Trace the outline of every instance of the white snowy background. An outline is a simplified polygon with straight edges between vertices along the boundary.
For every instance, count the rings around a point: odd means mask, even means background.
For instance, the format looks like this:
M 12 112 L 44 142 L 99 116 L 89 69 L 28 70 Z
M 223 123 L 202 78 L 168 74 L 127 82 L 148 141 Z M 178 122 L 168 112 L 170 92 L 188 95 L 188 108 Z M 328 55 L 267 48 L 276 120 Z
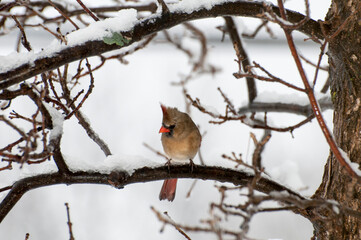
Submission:
M 106 163 L 133 166 L 133 161 L 164 164 L 164 160 L 143 146 L 144 142 L 157 149 L 162 149 L 158 132 L 161 125 L 161 112 L 159 102 L 184 110 L 184 98 L 180 88 L 170 84 L 180 80 L 182 75 L 191 71 L 187 57 L 170 45 L 157 40 L 146 48 L 126 58 L 128 65 L 123 65 L 116 61 L 110 61 L 99 71 L 94 72 L 95 88 L 81 110 L 85 114 L 100 137 L 106 141 L 115 156 L 106 160 L 103 153 L 87 136 L 75 119 L 64 122 L 64 134 L 62 140 L 62 149 L 68 164 L 74 169 L 101 169 Z M 0 239 L 24 239 L 26 233 L 30 233 L 30 239 L 69 239 L 64 202 L 69 203 L 75 238 L 91 240 L 96 239 L 185 239 L 173 227 L 166 227 L 164 233 L 158 233 L 162 226 L 150 209 L 151 205 L 160 211 L 167 211 L 174 221 L 186 224 L 199 224 L 199 220 L 207 218 L 209 211 L 208 201 L 217 201 L 219 196 L 212 181 L 198 181 L 189 199 L 184 198 L 193 180 L 181 179 L 178 184 L 176 199 L 171 203 L 157 200 L 162 181 L 127 186 L 120 190 L 108 186 L 94 185 L 59 185 L 33 190 L 25 194 L 0 225 Z M 271 177 L 306 196 L 310 196 L 317 188 L 321 180 L 324 164 L 330 151 L 315 119 L 312 122 L 293 132 L 294 138 L 288 133 L 274 133 L 263 154 L 263 163 Z M 216 88 L 221 87 L 237 107 L 246 104 L 247 96 L 245 79 L 235 79 L 232 75 L 237 69 L 234 50 L 228 38 L 221 43 L 221 33 L 214 28 L 225 23 L 221 18 L 193 22 L 210 36 L 208 62 L 223 70 L 214 76 L 204 75 L 190 82 L 187 87 L 192 96 L 200 98 L 201 102 L 223 113 L 224 103 Z M 252 146 L 248 133 L 253 132 L 260 138 L 263 132 L 251 129 L 237 122 L 230 122 L 219 126 L 207 123 L 211 119 L 192 107 L 192 119 L 207 133 L 203 139 L 201 151 L 206 165 L 234 166 L 221 158 L 221 154 L 242 153 L 245 159 L 251 160 Z M 279 77 L 302 87 L 301 82 L 281 32 L 274 27 L 278 39 L 267 40 L 264 31 L 254 40 L 244 40 L 248 56 Z M 312 235 L 312 226 L 306 219 L 288 212 L 258 214 L 252 220 L 249 236 L 258 239 L 309 239 Z M 0 187 L 6 186 L 16 179 L 56 168 L 52 161 L 41 165 L 24 166 L 21 170 L 16 166 L 14 170 L 0 172 Z M 291 98 L 303 102 L 306 96 L 301 96 L 278 84 L 257 83 L 260 99 L 277 100 Z M 302 39 L 306 37 L 296 33 L 298 47 L 306 57 L 316 62 L 319 52 L 319 46 Z M 51 38 L 46 33 L 29 31 L 28 37 L 36 52 L 52 43 Z M 330 4 L 330 0 L 310 0 L 312 19 L 323 19 Z M 301 117 L 283 114 L 269 114 L 269 120 L 276 126 L 285 126 L 301 121 Z M 13 52 L 17 34 L 0 37 L 0 55 L 5 56 Z M 13 109 L 24 115 L 35 112 L 33 103 L 26 101 L 20 102 L 14 101 L 9 109 L 0 113 L 6 115 Z M 0 122 L 0 147 L 5 146 L 10 140 L 18 137 Z M 294 0 L 286 2 L 286 7 L 303 12 L 304 0 Z M 239 19 L 245 31 L 251 31 L 260 20 Z M 194 39 L 186 38 L 183 45 L 199 53 L 199 45 Z M 217 239 L 209 234 L 190 234 L 193 239 Z M 332 130 L 332 111 L 325 111 L 325 118 Z M 225 226 L 236 228 L 240 225 L 231 218 Z M 314 69 L 305 65 L 308 75 L 312 80 Z M 83 1 L 90 6 L 96 6 L 100 1 Z M 328 76 L 320 72 L 319 84 Z M 84 78 L 82 82 L 84 88 L 88 87 L 88 79 Z M 237 195 L 230 195 L 230 201 L 237 201 Z M 172 30 L 182 35 L 182 27 Z M 6 58 L 0 58 L 0 66 L 4 66 Z M 96 58 L 91 58 L 91 63 L 97 64 Z M 321 83 L 315 89 L 321 89 Z M 194 162 L 200 163 L 197 157 Z

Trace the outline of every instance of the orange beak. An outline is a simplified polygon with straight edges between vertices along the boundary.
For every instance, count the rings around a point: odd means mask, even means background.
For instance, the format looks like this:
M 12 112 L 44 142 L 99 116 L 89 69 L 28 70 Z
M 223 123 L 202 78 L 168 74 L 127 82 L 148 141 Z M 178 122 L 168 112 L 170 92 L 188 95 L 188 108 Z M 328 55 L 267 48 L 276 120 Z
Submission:
M 159 133 L 166 133 L 171 131 L 168 129 L 163 126 L 162 126 L 159 131 Z

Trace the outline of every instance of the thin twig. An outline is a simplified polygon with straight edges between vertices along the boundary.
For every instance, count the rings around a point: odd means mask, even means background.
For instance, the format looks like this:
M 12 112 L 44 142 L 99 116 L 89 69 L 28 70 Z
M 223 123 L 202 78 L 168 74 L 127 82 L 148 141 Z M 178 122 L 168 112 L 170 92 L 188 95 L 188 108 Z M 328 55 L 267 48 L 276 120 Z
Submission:
M 233 75 L 237 78 L 251 76 L 256 79 L 263 81 L 270 82 L 277 82 L 288 87 L 298 91 L 302 92 L 306 91 L 304 89 L 296 86 L 275 76 L 268 71 L 260 65 L 254 61 L 253 62 L 254 66 L 248 66 L 249 70 L 248 70 L 248 73 L 234 73 Z M 267 75 L 269 76 L 267 77 L 262 76 L 252 73 L 249 69 L 256 68 L 258 68 L 259 69 Z
M 27 39 L 24 29 L 16 17 L 17 16 L 12 15 L 13 20 L 17 23 L 16 24 L 20 31 L 22 36 L 21 38 L 21 42 L 26 49 L 30 52 L 32 49 L 31 45 L 30 44 Z
M 73 225 L 70 218 L 70 213 L 69 204 L 67 203 L 65 203 L 67 214 L 67 223 L 69 231 L 69 239 L 71 240 L 75 240 L 74 235 L 73 237 L 73 232 L 72 225 Z
M 175 223 L 169 215 L 168 212 L 164 212 L 163 214 L 168 217 L 169 221 L 170 222 L 174 223 L 172 224 L 176 229 L 176 230 L 184 236 L 187 240 L 191 240 L 191 239 L 181 228 L 181 227 L 176 224 Z
M 2 115 L 0 115 L 0 121 L 2 121 L 12 128 L 17 132 L 25 139 L 27 138 L 27 134 L 22 130 L 6 118 Z
M 183 225 L 175 223 L 174 221 L 170 219 L 163 216 L 163 214 L 162 214 L 153 207 L 151 207 L 151 209 L 156 215 L 159 221 L 163 222 L 164 224 L 168 224 L 173 226 L 174 227 L 178 230 L 179 229 L 183 231 L 184 232 L 182 229 L 187 230 L 185 231 L 200 232 L 209 233 L 213 233 L 216 231 L 210 227 L 200 227 L 194 226 L 196 227 L 191 226 Z M 223 230 L 222 233 L 225 235 L 236 236 L 240 233 L 229 230 Z
M 169 159 L 167 156 L 159 151 L 156 150 L 146 143 L 143 143 L 144 146 L 156 154 L 164 158 L 168 161 Z
M 320 65 L 322 60 L 322 58 L 324 54 L 325 49 L 327 45 L 327 41 L 324 41 L 326 42 L 321 45 L 321 49 L 318 60 L 316 67 L 316 68 L 313 81 L 313 88 L 315 87 L 318 76 L 319 70 L 321 69 Z
M 94 87 L 94 78 L 91 69 L 91 67 L 87 58 L 86 59 L 86 65 L 88 69 L 90 78 L 90 82 L 88 90 L 81 101 L 78 105 L 78 106 L 74 108 L 72 112 L 65 117 L 65 119 L 70 119 L 73 114 L 77 113 L 84 103 L 85 101 L 89 96 L 91 94 Z M 71 103 L 75 101 L 74 100 L 70 102 L 70 104 L 73 105 Z
M 11 188 L 14 186 L 10 185 L 12 186 L 8 186 L 1 188 L 0 187 L 0 192 L 11 190 Z
M 70 17 L 65 14 L 59 7 L 50 0 L 47 0 L 59 13 L 73 25 L 76 29 L 80 29 L 77 24 L 73 21 L 72 21 Z
M 105 155 L 106 156 L 112 155 L 111 154 L 111 152 L 108 146 L 99 136 L 92 128 L 89 122 L 79 109 L 81 105 L 79 104 L 77 108 L 74 104 L 75 103 L 71 104 L 73 100 L 70 95 L 70 91 L 67 84 L 67 67 L 65 67 L 64 70 L 65 71 L 62 77 L 61 76 L 60 70 L 58 68 L 59 74 L 59 80 L 63 91 L 64 97 L 67 103 L 72 105 L 70 107 L 73 111 L 75 113 L 74 109 L 78 109 L 77 110 L 75 115 L 78 120 L 80 125 L 83 127 L 87 134 L 101 149 Z M 92 89 L 92 85 L 94 81 L 92 74 L 90 77 L 90 82 L 91 82 L 87 93 L 89 95 Z M 90 65 L 87 65 L 89 72 L 91 71 Z M 85 101 L 85 99 L 89 96 L 84 96 L 83 100 Z
M 100 20 L 89 8 L 85 6 L 81 0 L 76 0 L 79 4 L 85 11 L 86 12 L 90 15 L 88 16 L 91 16 L 95 21 L 99 21 Z
M 251 138 L 252 138 L 254 142 L 255 148 L 253 155 L 252 161 L 252 165 L 260 170 L 262 169 L 262 165 L 261 163 L 262 161 L 261 154 L 264 149 L 265 145 L 269 140 L 271 138 L 271 134 L 269 130 L 266 129 L 264 133 L 264 135 L 261 139 L 261 141 L 258 141 L 253 133 L 251 133 Z
M 275 38 L 275 37 L 271 29 L 267 26 L 268 22 L 267 20 L 262 19 L 262 23 L 255 29 L 253 33 L 250 34 L 246 33 L 242 33 L 242 37 L 246 38 L 250 38 L 251 39 L 255 38 L 258 33 L 263 27 L 266 28 L 267 33 L 269 34 L 271 38 Z
M 198 181 L 197 179 L 194 179 L 191 185 L 191 186 L 188 191 L 186 195 L 186 198 L 189 198 L 191 194 L 191 193 L 193 190 L 195 186 Z

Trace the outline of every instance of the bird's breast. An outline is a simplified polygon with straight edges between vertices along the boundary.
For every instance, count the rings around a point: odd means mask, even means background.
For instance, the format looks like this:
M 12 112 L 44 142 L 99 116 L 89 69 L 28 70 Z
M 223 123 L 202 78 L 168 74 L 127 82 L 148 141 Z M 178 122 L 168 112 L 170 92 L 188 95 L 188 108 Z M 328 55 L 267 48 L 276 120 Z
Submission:
M 192 135 L 186 138 L 182 139 L 178 139 L 164 135 L 162 135 L 162 144 L 165 152 L 171 159 L 178 160 L 186 160 L 193 159 L 196 154 L 197 154 L 200 144 L 200 140 L 195 139 Z

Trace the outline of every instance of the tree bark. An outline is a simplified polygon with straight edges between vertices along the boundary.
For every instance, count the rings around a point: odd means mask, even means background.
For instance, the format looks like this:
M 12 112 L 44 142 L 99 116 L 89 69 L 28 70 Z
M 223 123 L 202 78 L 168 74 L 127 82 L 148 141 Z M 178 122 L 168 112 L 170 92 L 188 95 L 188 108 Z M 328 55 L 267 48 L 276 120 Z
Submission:
M 328 52 L 330 69 L 329 70 L 331 82 L 331 95 L 334 106 L 334 137 L 339 147 L 347 154 L 351 161 L 356 163 L 361 164 L 361 70 L 361 15 L 361 0 L 333 0 L 325 21 L 332 29 L 331 34 L 336 34 L 329 41 L 329 47 Z M 361 207 L 361 189 L 360 184 L 347 173 L 331 153 L 326 163 L 322 182 L 319 188 L 313 197 L 318 198 L 334 200 L 356 211 L 360 211 Z M 317 239 L 361 239 L 361 219 L 344 214 L 342 211 L 334 217 L 330 217 L 330 212 L 319 211 L 323 219 L 316 215 L 313 222 Z

